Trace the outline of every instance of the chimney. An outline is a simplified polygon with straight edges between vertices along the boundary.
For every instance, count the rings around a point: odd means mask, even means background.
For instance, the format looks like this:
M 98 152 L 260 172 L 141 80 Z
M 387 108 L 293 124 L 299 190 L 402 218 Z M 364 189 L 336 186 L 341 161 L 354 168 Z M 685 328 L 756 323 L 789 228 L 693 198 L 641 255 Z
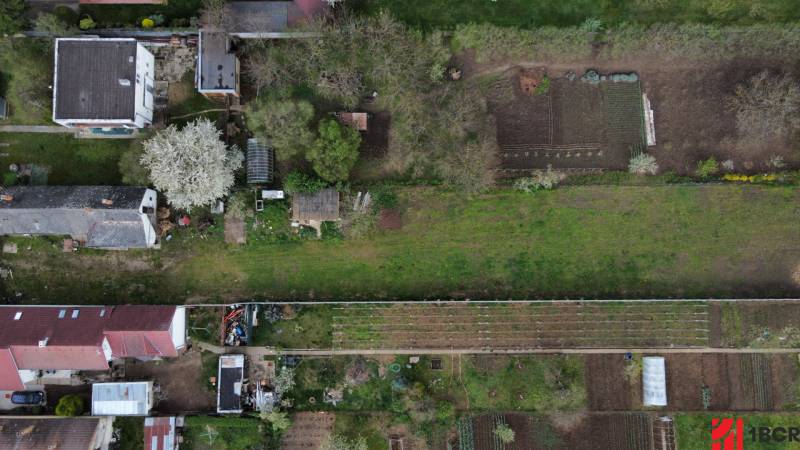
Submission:
M 0 200 L 7 202 L 9 202 L 13 201 L 13 195 L 6 194 L 2 194 L 1 196 L 0 194 Z
M 43 348 L 46 347 L 49 340 L 49 337 L 46 337 L 38 342 L 39 348 Z
M 113 200 L 105 198 L 101 200 L 101 203 L 104 205 L 109 206 L 113 205 Z

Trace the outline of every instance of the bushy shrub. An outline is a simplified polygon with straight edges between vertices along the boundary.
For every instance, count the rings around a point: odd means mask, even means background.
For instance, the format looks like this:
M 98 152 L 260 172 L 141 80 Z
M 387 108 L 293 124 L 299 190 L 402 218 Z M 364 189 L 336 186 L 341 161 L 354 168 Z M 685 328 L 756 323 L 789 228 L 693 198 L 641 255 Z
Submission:
M 515 189 L 530 193 L 540 190 L 548 190 L 554 187 L 565 178 L 565 174 L 553 170 L 549 167 L 545 170 L 537 170 L 532 172 L 530 177 L 522 178 L 516 180 L 513 185 Z
M 77 416 L 83 414 L 84 403 L 81 397 L 75 394 L 71 394 L 60 398 L 55 408 L 55 412 L 57 416 Z
M 84 15 L 84 16 L 79 22 L 79 28 L 82 30 L 87 30 L 94 29 L 97 25 L 95 21 L 88 15 Z
M 515 432 L 506 424 L 498 424 L 494 430 L 494 433 L 501 442 L 505 444 L 509 444 L 514 442 L 515 438 Z
M 647 175 L 645 174 L 655 175 L 659 168 L 655 157 L 651 155 L 643 153 L 640 153 L 630 159 L 628 169 L 630 173 L 641 175 Z
M 287 194 L 304 193 L 314 193 L 326 188 L 329 184 L 315 177 L 310 176 L 298 171 L 293 171 L 286 176 L 283 181 L 283 189 Z
M 248 105 L 246 120 L 248 128 L 259 138 L 271 143 L 277 159 L 285 160 L 295 156 L 304 156 L 314 140 L 315 134 L 310 128 L 310 124 L 314 116 L 314 107 L 307 101 L 261 99 Z
M 698 162 L 696 173 L 697 176 L 705 179 L 717 174 L 719 171 L 719 165 L 714 157 L 707 158 L 709 159 Z

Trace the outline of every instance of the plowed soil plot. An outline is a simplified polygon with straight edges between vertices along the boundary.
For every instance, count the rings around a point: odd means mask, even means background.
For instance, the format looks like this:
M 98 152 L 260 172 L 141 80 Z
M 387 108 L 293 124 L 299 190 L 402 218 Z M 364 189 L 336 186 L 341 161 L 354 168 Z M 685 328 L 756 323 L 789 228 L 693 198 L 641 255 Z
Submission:
M 535 94 L 526 93 L 519 89 L 518 73 L 511 72 L 507 81 L 510 85 L 504 93 L 513 92 L 513 99 L 504 101 L 497 99 L 491 102 L 497 121 L 497 137 L 500 148 L 501 174 L 509 176 L 517 176 L 529 170 L 546 168 L 586 170 L 615 169 L 626 169 L 633 150 L 641 148 L 643 141 L 642 101 L 639 83 L 603 81 L 597 84 L 563 78 L 554 78 L 547 92 Z M 497 97 L 507 97 L 498 93 Z
M 796 384 L 798 380 L 798 363 L 795 355 L 778 354 L 665 354 L 667 374 L 667 410 L 682 411 L 700 411 L 704 409 L 702 390 L 705 385 L 710 391 L 709 411 L 751 410 L 766 411 L 777 411 L 793 407 L 797 402 Z M 625 376 L 625 364 L 620 355 L 586 355 L 586 379 L 589 409 L 596 411 L 643 409 L 640 375 L 629 381 Z
M 622 354 L 601 354 L 599 355 L 585 355 L 585 368 L 589 409 L 595 411 L 621 411 L 633 409 L 635 392 L 639 391 L 640 381 L 636 380 L 630 380 L 623 374 L 626 363 Z
M 335 307 L 333 321 L 333 344 L 336 349 L 523 349 L 548 348 L 620 348 L 643 347 L 701 347 L 709 345 L 708 306 L 705 302 L 680 303 L 661 301 L 643 303 L 564 303 L 481 305 L 477 304 L 361 305 Z
M 755 303 L 722 303 L 714 306 L 712 313 L 712 323 L 719 323 L 719 338 L 712 344 L 716 346 L 729 347 L 745 347 L 778 348 L 798 346 L 798 341 L 795 330 L 800 322 L 800 303 L 792 302 L 759 302 Z
M 333 430 L 335 419 L 335 414 L 327 412 L 301 412 L 293 415 L 291 425 L 284 434 L 281 441 L 281 450 L 298 450 L 319 449 L 329 438 Z

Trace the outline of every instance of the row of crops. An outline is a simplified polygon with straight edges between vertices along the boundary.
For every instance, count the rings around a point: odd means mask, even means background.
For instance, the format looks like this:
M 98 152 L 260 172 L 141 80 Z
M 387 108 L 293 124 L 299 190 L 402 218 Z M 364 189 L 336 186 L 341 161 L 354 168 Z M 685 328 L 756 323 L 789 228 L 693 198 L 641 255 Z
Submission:
M 622 148 L 634 150 L 642 148 L 644 140 L 644 121 L 641 88 L 639 82 L 633 83 L 603 83 L 602 86 L 605 99 L 607 127 L 607 136 L 609 148 L 615 149 Z
M 770 362 L 767 356 L 763 354 L 743 354 L 740 358 L 740 380 L 743 390 L 752 396 L 754 404 L 753 410 L 773 410 L 773 400 Z
M 343 349 L 521 349 L 574 347 L 578 348 L 649 347 L 704 347 L 709 345 L 709 308 L 706 302 L 659 302 L 642 303 L 530 304 L 477 305 L 473 304 L 419 305 L 351 305 L 336 308 L 332 319 L 332 335 L 334 348 Z

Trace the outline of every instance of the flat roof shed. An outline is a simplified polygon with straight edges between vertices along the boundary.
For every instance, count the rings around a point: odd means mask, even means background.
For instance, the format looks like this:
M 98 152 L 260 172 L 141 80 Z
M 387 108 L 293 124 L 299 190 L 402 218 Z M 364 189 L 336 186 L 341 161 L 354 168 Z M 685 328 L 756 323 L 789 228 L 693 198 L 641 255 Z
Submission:
M 92 384 L 92 416 L 147 416 L 153 405 L 153 382 L 149 381 L 139 382 L 98 383 Z
M 226 32 L 201 30 L 199 34 L 199 57 L 198 68 L 199 72 L 198 91 L 205 94 L 217 94 L 222 95 L 229 94 L 238 95 L 239 81 L 239 60 L 231 48 L 230 38 Z
M 244 375 L 244 355 L 237 354 L 235 355 L 222 355 L 219 359 L 218 377 L 217 410 L 218 413 L 240 413 L 243 411 L 241 398 Z
M 339 219 L 339 194 L 337 190 L 333 188 L 327 188 L 312 194 L 298 193 L 292 195 L 292 216 L 293 220 L 302 221 L 307 221 L 311 220 L 320 221 L 333 221 Z

